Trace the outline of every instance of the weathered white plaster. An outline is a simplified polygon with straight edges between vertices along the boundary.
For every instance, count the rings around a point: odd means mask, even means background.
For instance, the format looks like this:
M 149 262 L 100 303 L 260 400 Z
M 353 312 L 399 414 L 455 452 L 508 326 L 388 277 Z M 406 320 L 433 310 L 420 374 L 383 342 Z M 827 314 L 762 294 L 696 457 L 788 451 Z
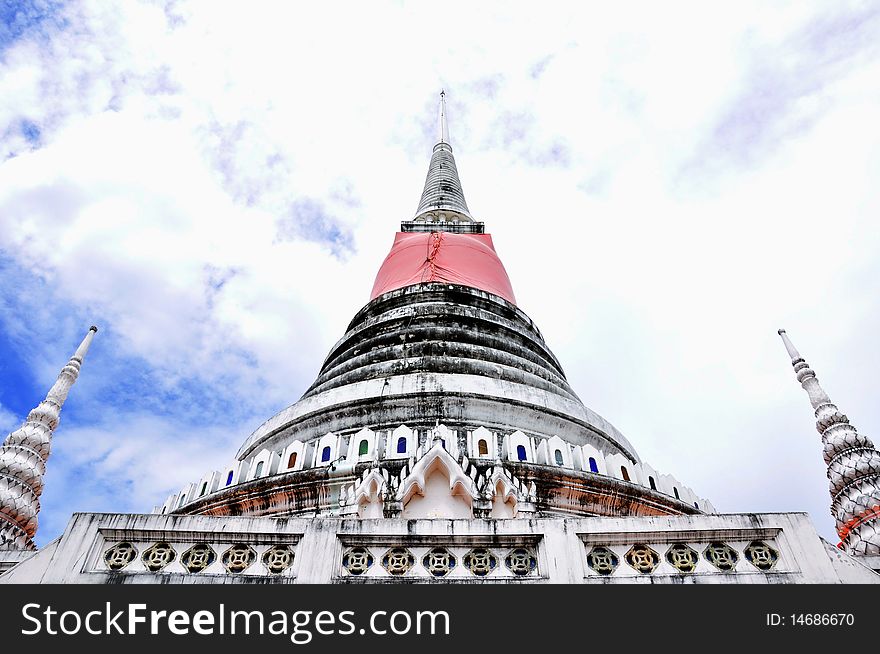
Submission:
M 413 430 L 404 425 L 399 425 L 391 434 L 385 449 L 385 457 L 391 459 L 407 458 L 413 455 L 416 449 L 415 439 Z M 405 451 L 401 452 L 399 450 L 402 438 L 405 445 Z
M 301 441 L 293 441 L 283 452 L 281 460 L 280 472 L 286 472 L 300 470 L 306 465 L 305 444 Z
M 593 472 L 590 465 L 590 461 L 591 457 L 595 461 L 597 470 L 596 469 L 595 474 L 601 474 L 606 475 L 608 474 L 604 455 L 596 448 L 589 444 L 585 444 L 580 447 L 583 454 L 584 470 L 588 472 Z
M 327 466 L 334 462 L 339 457 L 340 439 L 336 434 L 330 432 L 321 437 L 317 442 L 314 450 L 313 467 Z
M 468 434 L 468 450 L 469 456 L 473 459 L 485 459 L 494 460 L 497 456 L 498 449 L 497 442 L 497 437 L 495 433 L 481 426 L 474 430 Z M 481 453 L 481 445 L 485 446 L 485 452 Z
M 473 516 L 471 505 L 479 496 L 472 480 L 437 438 L 428 452 L 417 462 L 408 476 L 403 480 L 397 493 L 397 498 L 403 505 L 402 517 L 408 518 L 429 517 L 448 517 L 457 518 Z
M 506 436 L 504 440 L 504 457 L 511 461 L 519 461 L 518 446 L 524 447 L 526 457 L 524 461 L 533 463 L 537 461 L 536 453 L 532 439 L 522 432 L 517 430 Z
M 415 519 L 265 518 L 157 515 L 153 514 L 75 514 L 59 540 L 16 564 L 0 578 L 0 583 L 138 583 L 171 581 L 181 583 L 340 583 L 388 583 L 430 580 L 419 560 L 426 549 L 437 544 L 450 548 L 458 558 L 473 546 L 488 546 L 499 558 L 499 570 L 484 578 L 473 577 L 462 565 L 447 581 L 477 583 L 880 583 L 880 577 L 853 557 L 827 544 L 818 536 L 805 513 L 737 514 L 625 518 L 586 518 L 511 520 L 459 519 Z M 355 542 L 367 546 L 377 559 L 390 547 L 405 546 L 417 555 L 412 571 L 401 579 L 391 577 L 377 563 L 363 579 L 351 575 L 341 566 L 342 554 Z M 219 555 L 234 543 L 247 543 L 258 555 L 245 574 L 230 574 L 217 562 L 206 572 L 188 573 L 179 565 L 180 554 L 197 542 L 207 542 Z M 103 560 L 104 551 L 120 540 L 133 543 L 140 553 L 153 542 L 169 541 L 178 553 L 173 565 L 160 572 L 147 572 L 139 559 L 120 571 L 109 570 Z M 538 564 L 534 574 L 514 579 L 501 562 L 506 552 L 520 544 L 534 549 Z M 292 568 L 280 576 L 269 576 L 259 556 L 274 544 L 289 544 L 296 550 Z M 732 545 L 739 555 L 735 571 L 721 572 L 709 564 L 701 554 L 708 543 L 720 540 Z M 779 559 L 770 571 L 759 570 L 745 560 L 741 549 L 754 539 L 769 542 L 778 550 Z M 698 569 L 691 573 L 680 573 L 665 560 L 664 551 L 677 541 L 687 543 L 700 553 Z M 634 543 L 648 543 L 663 559 L 651 574 L 636 573 L 623 559 Z M 606 546 L 619 554 L 619 565 L 610 576 L 597 575 L 587 564 L 587 553 L 596 545 Z
M 262 449 L 254 458 L 251 462 L 248 480 L 271 476 L 277 473 L 280 465 L 280 457 L 276 452 L 266 449 Z
M 372 461 L 377 459 L 376 446 L 376 433 L 372 430 L 367 428 L 363 428 L 351 437 L 346 457 L 346 460 L 351 462 L 360 461 Z M 366 454 L 359 454 L 362 442 L 366 442 Z

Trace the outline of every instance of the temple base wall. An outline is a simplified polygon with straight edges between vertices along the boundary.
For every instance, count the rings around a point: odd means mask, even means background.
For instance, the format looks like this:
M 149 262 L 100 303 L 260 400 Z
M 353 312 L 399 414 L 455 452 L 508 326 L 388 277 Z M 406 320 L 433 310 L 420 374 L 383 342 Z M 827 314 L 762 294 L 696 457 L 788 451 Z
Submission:
M 75 513 L 61 538 L 22 560 L 0 577 L 2 583 L 555 583 L 880 583 L 880 575 L 820 538 L 804 513 L 740 514 L 647 517 L 485 520 L 418 519 L 272 518 Z

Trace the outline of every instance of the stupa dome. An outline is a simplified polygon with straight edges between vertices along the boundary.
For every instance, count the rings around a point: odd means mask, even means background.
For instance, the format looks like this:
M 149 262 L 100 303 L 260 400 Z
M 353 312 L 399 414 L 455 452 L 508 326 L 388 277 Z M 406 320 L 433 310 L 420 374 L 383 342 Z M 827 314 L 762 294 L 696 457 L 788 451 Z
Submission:
M 224 515 L 358 515 L 362 517 L 510 517 L 533 514 L 618 515 L 668 515 L 697 513 L 712 507 L 670 475 L 661 475 L 641 460 L 631 443 L 614 427 L 580 400 L 534 322 L 517 304 L 512 285 L 483 222 L 476 221 L 466 203 L 447 132 L 445 99 L 441 96 L 440 129 L 415 218 L 403 221 L 376 278 L 368 303 L 354 316 L 341 339 L 331 348 L 315 380 L 299 400 L 266 421 L 244 441 L 233 464 L 168 500 L 162 511 Z M 443 486 L 457 499 L 426 498 Z M 429 482 L 439 474 L 445 482 Z

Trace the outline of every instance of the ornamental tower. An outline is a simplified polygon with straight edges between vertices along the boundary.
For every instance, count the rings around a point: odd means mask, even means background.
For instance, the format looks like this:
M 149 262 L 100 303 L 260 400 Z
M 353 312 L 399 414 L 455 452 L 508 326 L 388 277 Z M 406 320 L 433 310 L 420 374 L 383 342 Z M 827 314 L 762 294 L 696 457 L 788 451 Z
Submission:
M 831 512 L 834 517 L 838 534 L 841 540 L 838 546 L 851 554 L 880 556 L 880 455 L 869 438 L 858 433 L 855 427 L 830 399 L 820 385 L 814 372 L 796 350 L 784 330 L 780 328 L 779 333 L 790 357 L 797 379 L 808 395 L 816 417 L 816 429 L 821 434 L 831 496 Z
M 213 515 L 411 517 L 513 517 L 540 514 L 599 515 L 690 515 L 712 509 L 710 504 L 669 475 L 661 475 L 642 461 L 630 442 L 606 420 L 585 406 L 569 384 L 562 368 L 533 321 L 518 307 L 512 285 L 483 222 L 477 220 L 467 205 L 449 137 L 445 93 L 441 93 L 437 136 L 419 204 L 412 219 L 403 220 L 376 278 L 367 304 L 355 315 L 341 339 L 331 348 L 315 380 L 298 401 L 265 422 L 246 439 L 230 468 L 209 474 L 169 498 L 159 512 Z
M 671 475 L 661 474 L 641 459 L 629 440 L 579 398 L 536 325 L 519 306 L 510 280 L 479 215 L 466 202 L 450 141 L 444 92 L 440 99 L 439 128 L 418 208 L 401 225 L 377 274 L 369 298 L 325 358 L 315 380 L 301 398 L 266 421 L 247 438 L 230 464 L 182 487 L 150 514 L 75 514 L 64 534 L 39 552 L 0 551 L 0 582 L 211 583 L 649 583 L 879 583 L 880 556 L 855 558 L 823 541 L 803 513 L 722 514 Z M 832 406 L 801 359 L 786 340 L 819 419 L 845 544 L 852 552 L 876 552 L 876 522 L 867 510 L 876 505 L 878 454 Z M 77 371 L 91 332 L 46 402 L 56 409 L 35 410 L 24 429 L 34 436 L 10 438 L 3 452 L 3 482 L 36 489 L 60 403 Z M 30 490 L 31 504 L 2 495 L 5 518 L 26 545 L 37 492 Z
M 466 203 L 449 140 L 448 128 L 446 114 L 445 91 L 441 91 L 441 97 L 439 110 L 438 139 L 433 150 L 425 185 L 417 211 L 413 221 L 406 223 L 411 229 L 403 227 L 401 231 L 419 231 L 412 228 L 414 224 L 429 223 L 451 222 L 455 224 L 464 223 L 472 228 L 479 224 L 478 232 L 482 234 L 482 223 L 476 223 L 471 216 Z M 449 227 L 453 230 L 467 231 L 468 227 Z
M 33 540 L 37 527 L 40 507 L 39 498 L 43 489 L 43 477 L 50 452 L 52 436 L 58 424 L 62 407 L 79 374 L 82 363 L 97 329 L 92 326 L 72 357 L 62 369 L 55 383 L 43 401 L 30 412 L 23 426 L 9 434 L 0 448 L 0 550 L 36 550 Z

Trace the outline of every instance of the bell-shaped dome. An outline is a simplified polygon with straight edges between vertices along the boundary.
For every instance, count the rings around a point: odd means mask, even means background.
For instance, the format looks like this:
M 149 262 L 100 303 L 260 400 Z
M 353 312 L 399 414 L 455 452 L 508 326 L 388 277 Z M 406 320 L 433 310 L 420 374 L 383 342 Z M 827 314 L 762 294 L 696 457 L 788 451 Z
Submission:
M 422 203 L 414 221 L 404 221 L 376 277 L 368 302 L 352 319 L 341 339 L 331 348 L 315 380 L 299 400 L 258 427 L 239 449 L 234 465 L 216 475 L 217 491 L 183 506 L 172 497 L 166 505 L 174 510 L 220 514 L 401 516 L 460 517 L 459 510 L 470 516 L 509 517 L 535 511 L 581 515 L 664 515 L 700 511 L 689 494 L 642 462 L 627 438 L 580 400 L 534 322 L 517 305 L 511 282 L 482 223 L 470 219 L 449 149 L 444 104 L 441 100 L 440 142 L 435 146 Z M 457 496 L 462 502 L 417 507 L 437 489 Z M 452 195 L 440 193 L 447 182 L 455 187 Z M 433 479 L 440 458 L 443 479 Z M 208 477 L 199 486 L 211 487 Z
M 504 266 L 495 251 L 490 234 L 460 234 L 444 232 L 420 233 L 407 233 L 397 232 L 390 252 L 379 270 L 370 296 L 371 300 L 389 291 L 415 284 L 430 282 L 444 282 L 469 286 L 500 296 L 512 304 L 516 303 L 512 287 Z

